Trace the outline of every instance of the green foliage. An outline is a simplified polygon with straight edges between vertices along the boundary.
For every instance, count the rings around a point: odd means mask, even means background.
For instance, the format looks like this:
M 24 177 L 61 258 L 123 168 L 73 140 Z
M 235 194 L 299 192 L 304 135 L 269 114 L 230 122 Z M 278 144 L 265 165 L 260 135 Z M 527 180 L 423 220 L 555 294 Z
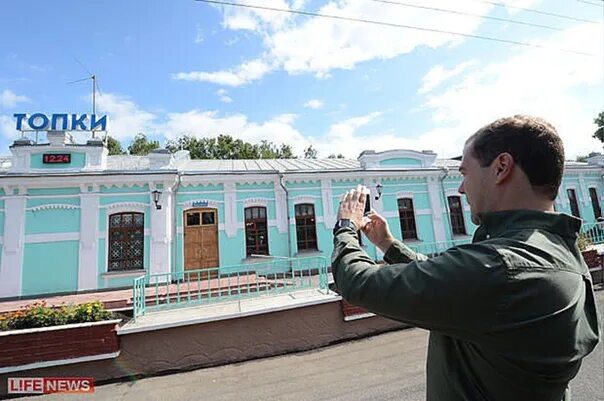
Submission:
M 46 306 L 46 302 L 40 301 L 22 308 L 21 310 L 0 314 L 0 331 L 24 329 L 30 328 L 45 327 L 76 323 L 93 322 L 112 319 L 114 314 L 104 309 L 103 304 L 99 301 L 67 306 L 63 306 L 56 308 Z
M 229 135 L 220 135 L 216 138 L 198 138 L 186 135 L 183 135 L 176 139 L 167 142 L 166 147 L 170 152 L 175 152 L 179 150 L 189 150 L 191 159 L 281 159 L 294 157 L 291 146 L 284 144 L 278 147 L 271 142 L 264 140 L 259 144 L 253 144 L 240 139 L 236 139 Z
M 127 153 L 123 150 L 123 149 L 120 142 L 116 139 L 110 136 L 107 136 L 107 141 L 106 145 L 109 153 L 107 154 L 112 155 L 123 155 Z
M 594 122 L 598 128 L 597 129 L 593 134 L 592 137 L 597 139 L 604 143 L 604 111 L 603 111 L 598 114 L 598 115 L 594 120 Z
M 134 139 L 128 147 L 128 151 L 130 155 L 148 155 L 151 151 L 160 147 L 159 141 L 149 141 L 144 133 L 138 133 Z
M 307 159 L 317 159 L 317 150 L 313 148 L 312 144 L 305 148 L 304 151 L 304 158 Z
M 582 252 L 586 250 L 591 246 L 593 245 L 593 243 L 590 238 L 589 236 L 584 233 L 580 233 L 578 236 L 577 241 L 577 245 L 580 251 Z

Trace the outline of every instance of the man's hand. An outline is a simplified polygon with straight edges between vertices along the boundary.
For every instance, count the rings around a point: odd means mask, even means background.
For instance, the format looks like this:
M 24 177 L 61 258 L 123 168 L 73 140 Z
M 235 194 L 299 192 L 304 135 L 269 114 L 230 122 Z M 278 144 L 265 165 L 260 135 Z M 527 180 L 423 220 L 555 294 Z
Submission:
M 365 187 L 360 185 L 355 189 L 348 191 L 341 199 L 337 217 L 339 219 L 350 219 L 358 229 L 363 229 L 363 217 L 366 200 L 366 195 L 369 194 L 369 190 Z
M 362 227 L 363 232 L 371 242 L 377 246 L 384 254 L 395 240 L 389 229 L 387 221 L 373 210 L 372 209 L 365 219 L 365 223 Z

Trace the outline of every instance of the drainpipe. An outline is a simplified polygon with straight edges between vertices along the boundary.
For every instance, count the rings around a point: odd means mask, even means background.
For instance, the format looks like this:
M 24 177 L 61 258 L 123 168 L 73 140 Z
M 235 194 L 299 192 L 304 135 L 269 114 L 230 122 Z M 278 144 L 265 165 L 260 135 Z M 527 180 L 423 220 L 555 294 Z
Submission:
M 283 190 L 284 190 L 286 197 L 286 209 L 287 227 L 288 249 L 288 257 L 292 257 L 291 248 L 291 236 L 290 219 L 289 198 L 289 194 L 287 189 L 284 183 L 284 175 L 281 173 L 279 173 L 279 183 Z
M 446 195 L 444 185 L 444 181 L 447 177 L 449 173 L 449 168 L 445 166 L 441 168 L 444 174 L 441 178 L 439 178 L 445 210 L 447 214 L 447 223 L 451 237 L 451 241 L 455 240 L 454 239 L 454 235 L 450 219 L 450 213 L 448 205 L 448 201 Z

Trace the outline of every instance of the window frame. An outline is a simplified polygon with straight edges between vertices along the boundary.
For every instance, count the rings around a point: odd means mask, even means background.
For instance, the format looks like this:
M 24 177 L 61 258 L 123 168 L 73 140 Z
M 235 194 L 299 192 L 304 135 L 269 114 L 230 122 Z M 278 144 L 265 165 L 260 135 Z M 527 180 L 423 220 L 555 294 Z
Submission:
M 294 212 L 296 231 L 296 242 L 298 251 L 318 251 L 318 242 L 316 228 L 316 220 L 315 205 L 312 203 L 299 203 L 294 205 Z M 305 214 L 298 214 L 298 210 L 304 207 L 310 207 L 313 213 L 309 215 Z M 304 233 L 305 233 L 304 238 L 300 238 L 299 233 L 299 229 L 303 229 Z M 309 234 L 312 234 L 313 238 L 309 239 Z M 300 247 L 302 243 L 304 247 Z
M 594 213 L 594 217 L 596 221 L 602 217 L 602 212 L 597 191 L 597 188 L 593 187 L 589 187 L 589 189 L 588 189 L 592 205 L 592 208 Z
M 250 257 L 254 254 L 263 255 L 270 255 L 269 239 L 268 232 L 268 208 L 265 206 L 249 206 L 244 208 L 244 218 L 245 240 L 246 257 Z M 260 215 L 260 210 L 264 210 L 264 218 L 259 217 L 255 218 L 251 217 L 254 209 L 259 211 L 258 215 Z M 266 238 L 266 245 L 259 245 L 259 238 L 262 233 L 264 233 Z M 248 240 L 250 234 L 253 234 L 255 238 L 255 245 L 251 246 L 249 245 Z M 258 227 L 259 222 L 264 225 L 264 229 Z M 247 217 L 247 211 L 250 210 L 250 218 Z M 248 224 L 253 224 L 253 226 L 249 226 Z
M 571 214 L 577 218 L 581 218 L 580 210 L 576 193 L 576 189 L 574 188 L 567 188 L 567 196 L 569 201 L 569 205 L 571 210 Z M 571 194 L 572 192 L 572 196 L 571 198 Z
M 454 236 L 461 235 L 467 235 L 467 230 L 466 226 L 462 200 L 460 196 L 452 195 L 447 196 L 447 203 L 449 210 L 449 215 L 451 227 L 452 232 Z M 456 199 L 459 203 L 459 207 L 452 208 L 452 199 Z
M 399 222 L 401 231 L 401 237 L 406 240 L 418 240 L 417 226 L 413 198 L 409 197 L 402 197 L 397 199 L 397 206 L 399 218 Z M 409 201 L 410 205 L 410 209 L 405 210 L 401 208 L 401 201 Z M 409 229 L 409 226 L 412 226 L 412 229 Z
M 144 270 L 145 250 L 145 216 L 144 212 L 136 211 L 121 211 L 113 213 L 108 216 L 107 241 L 107 272 L 126 272 L 136 270 Z M 112 257 L 112 245 L 115 239 L 116 233 L 121 233 L 122 252 L 126 252 L 124 248 L 130 248 L 130 252 L 134 253 L 131 243 L 138 239 L 140 239 L 140 256 L 123 257 L 119 258 Z M 131 226 L 126 226 L 123 221 L 125 215 L 131 215 L 133 222 Z M 112 227 L 112 218 L 116 216 L 120 216 L 120 227 Z M 141 217 L 141 225 L 138 226 L 133 223 L 137 215 Z M 138 232 L 141 238 L 132 238 L 130 234 Z M 122 265 L 119 267 L 112 267 L 113 262 Z M 123 265 L 131 265 L 126 267 Z

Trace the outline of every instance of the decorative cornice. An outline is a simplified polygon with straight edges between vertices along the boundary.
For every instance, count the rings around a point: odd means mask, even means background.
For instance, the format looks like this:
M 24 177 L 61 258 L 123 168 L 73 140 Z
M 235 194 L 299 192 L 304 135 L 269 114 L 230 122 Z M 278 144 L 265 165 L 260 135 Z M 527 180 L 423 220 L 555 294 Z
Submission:
M 101 208 L 105 208 L 109 210 L 120 209 L 131 209 L 134 211 L 144 211 L 149 205 L 145 203 L 139 202 L 114 202 L 116 203 L 112 203 L 105 205 L 100 206 Z
M 291 197 L 290 199 L 294 205 L 297 204 L 305 203 L 309 203 L 313 204 L 317 202 L 317 200 L 321 197 L 310 195 L 298 195 L 300 196 Z
M 241 200 L 236 201 L 244 203 L 245 207 L 256 206 L 267 206 L 269 202 L 273 202 L 274 200 L 275 199 L 263 198 L 258 197 L 256 198 L 249 198 Z
M 40 205 L 28 208 L 26 208 L 27 211 L 31 211 L 34 212 L 43 210 L 56 209 L 69 209 L 71 210 L 76 209 L 80 209 L 80 206 L 71 204 L 43 204 L 45 205 Z

